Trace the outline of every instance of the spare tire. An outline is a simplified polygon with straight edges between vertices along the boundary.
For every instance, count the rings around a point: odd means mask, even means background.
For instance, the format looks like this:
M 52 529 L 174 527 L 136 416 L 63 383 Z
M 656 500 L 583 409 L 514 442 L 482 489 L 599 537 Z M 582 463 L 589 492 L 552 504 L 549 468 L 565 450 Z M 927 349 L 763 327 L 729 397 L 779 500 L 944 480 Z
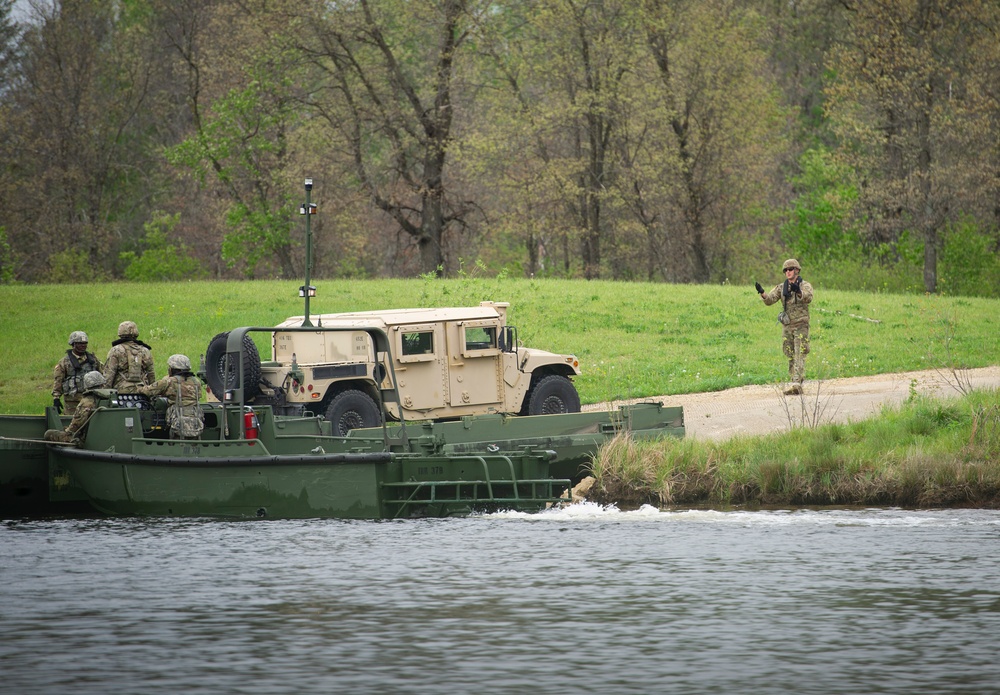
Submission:
M 216 335 L 211 341 L 206 351 L 206 377 L 209 387 L 217 399 L 223 400 L 225 391 L 238 385 L 237 373 L 238 365 L 234 360 L 230 360 L 229 369 L 225 370 L 227 342 L 230 331 Z M 261 363 L 258 349 L 249 334 L 244 334 L 242 343 L 243 365 L 242 381 L 244 390 L 244 401 L 252 400 L 260 391 Z M 225 379 L 222 378 L 225 371 Z

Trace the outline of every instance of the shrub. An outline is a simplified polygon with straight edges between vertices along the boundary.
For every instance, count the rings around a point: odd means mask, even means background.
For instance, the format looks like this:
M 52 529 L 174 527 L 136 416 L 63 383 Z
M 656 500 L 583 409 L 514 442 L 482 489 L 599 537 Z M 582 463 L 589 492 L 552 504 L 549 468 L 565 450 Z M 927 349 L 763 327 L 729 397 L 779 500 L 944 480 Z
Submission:
M 129 280 L 140 282 L 170 281 L 202 278 L 205 274 L 197 260 L 190 256 L 184 244 L 175 245 L 170 243 L 168 237 L 179 220 L 179 214 L 171 215 L 157 212 L 150 221 L 144 225 L 146 235 L 143 244 L 147 249 L 140 255 L 130 251 L 120 254 L 120 258 L 125 265 L 125 277 Z

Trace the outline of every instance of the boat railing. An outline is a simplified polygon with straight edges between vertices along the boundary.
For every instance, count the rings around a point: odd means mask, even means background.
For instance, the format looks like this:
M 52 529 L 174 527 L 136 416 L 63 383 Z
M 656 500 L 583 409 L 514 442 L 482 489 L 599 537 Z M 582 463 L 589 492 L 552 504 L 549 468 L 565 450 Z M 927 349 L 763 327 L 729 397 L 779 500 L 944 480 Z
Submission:
M 263 440 L 257 438 L 243 439 L 180 439 L 148 438 L 132 438 L 132 452 L 137 455 L 153 452 L 158 448 L 179 449 L 183 448 L 189 451 L 198 450 L 207 451 L 216 450 L 211 457 L 226 455 L 230 455 L 234 450 L 253 457 L 272 456 L 273 452 L 269 449 Z
M 412 480 L 381 483 L 382 488 L 398 494 L 398 497 L 384 496 L 383 501 L 388 507 L 397 507 L 392 518 L 399 518 L 410 510 L 431 506 L 438 506 L 453 513 L 465 513 L 471 510 L 482 509 L 500 510 L 505 508 L 518 509 L 522 506 L 535 509 L 541 504 L 557 504 L 564 499 L 554 491 L 571 488 L 570 479 L 540 478 L 518 478 L 513 458 L 504 454 L 494 454 L 489 457 L 492 462 L 502 461 L 507 469 L 509 477 L 491 475 L 487 458 L 483 456 L 451 456 L 452 461 L 459 459 L 480 465 L 481 473 L 480 478 L 445 480 Z M 533 455 L 552 455 L 554 452 L 537 452 Z

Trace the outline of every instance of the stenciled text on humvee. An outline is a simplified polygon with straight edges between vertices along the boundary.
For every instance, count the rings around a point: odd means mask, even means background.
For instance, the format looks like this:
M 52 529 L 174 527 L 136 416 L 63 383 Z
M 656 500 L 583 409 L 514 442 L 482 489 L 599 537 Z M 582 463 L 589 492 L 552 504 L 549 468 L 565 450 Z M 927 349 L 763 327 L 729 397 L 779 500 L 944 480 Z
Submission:
M 292 317 L 277 326 L 272 335 L 272 360 L 261 362 L 256 346 L 249 340 L 244 340 L 243 384 L 257 384 L 245 396 L 248 402 L 270 405 L 283 414 L 310 412 L 325 415 L 341 435 L 354 428 L 378 426 L 382 423 L 379 392 L 395 372 L 399 402 L 385 402 L 388 419 L 423 420 L 452 419 L 470 415 L 501 413 L 528 415 L 580 412 L 580 398 L 570 378 L 581 373 L 577 357 L 518 346 L 516 327 L 506 325 L 507 302 L 482 302 L 476 307 L 374 311 L 315 315 L 309 318 L 319 329 L 315 332 L 282 332 L 281 328 L 303 326 L 303 316 Z M 223 392 L 227 332 L 213 337 L 206 353 L 206 376 L 211 393 L 218 398 Z M 378 327 L 388 335 L 392 354 L 375 353 L 372 341 L 366 331 L 346 332 L 321 331 L 320 327 Z M 387 360 L 395 360 L 390 371 Z

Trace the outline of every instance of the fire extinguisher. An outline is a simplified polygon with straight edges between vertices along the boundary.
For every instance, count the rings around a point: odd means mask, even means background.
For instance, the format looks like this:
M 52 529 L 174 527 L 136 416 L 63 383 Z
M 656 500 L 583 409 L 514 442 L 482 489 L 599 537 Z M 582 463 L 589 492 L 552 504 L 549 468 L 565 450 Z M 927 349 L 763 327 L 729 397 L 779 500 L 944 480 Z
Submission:
M 259 421 L 257 415 L 250 406 L 245 406 L 244 421 L 245 439 L 257 439 L 259 430 Z

